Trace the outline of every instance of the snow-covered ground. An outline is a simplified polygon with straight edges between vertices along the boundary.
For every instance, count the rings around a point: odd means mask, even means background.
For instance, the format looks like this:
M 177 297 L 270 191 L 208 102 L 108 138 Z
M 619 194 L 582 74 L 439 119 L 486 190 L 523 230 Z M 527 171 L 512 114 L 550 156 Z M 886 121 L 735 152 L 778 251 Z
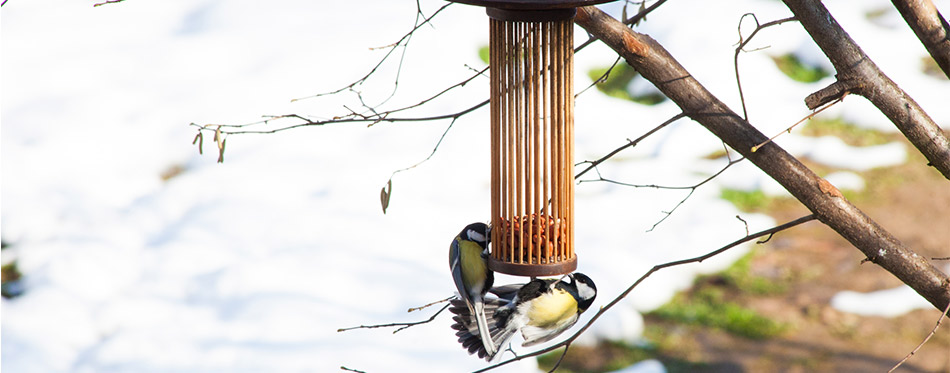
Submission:
M 2 369 L 9 372 L 338 371 L 340 366 L 367 371 L 469 371 L 486 365 L 457 346 L 448 315 L 392 335 L 390 328 L 336 332 L 339 327 L 424 320 L 434 309 L 406 314 L 406 309 L 446 297 L 454 291 L 447 264 L 447 245 L 465 223 L 488 220 L 488 114 L 485 108 L 457 120 L 430 161 L 393 177 L 393 198 L 386 215 L 381 212 L 378 192 L 393 172 L 427 157 L 449 123 L 343 124 L 264 135 L 230 135 L 224 164 L 218 164 L 208 137 L 202 156 L 191 143 L 196 131 L 188 123 L 246 123 L 267 115 L 294 113 L 324 117 L 345 114 L 355 97 L 289 100 L 339 88 L 363 76 L 386 51 L 378 48 L 394 42 L 412 27 L 416 2 L 371 0 L 357 2 L 184 0 L 159 2 L 135 0 L 93 8 L 95 1 L 9 0 L 2 10 L 2 236 L 11 247 L 3 251 L 4 263 L 15 258 L 25 277 L 25 295 L 2 303 Z M 595 311 L 655 264 L 703 254 L 746 234 L 746 227 L 734 217 L 741 212 L 718 198 L 721 187 L 785 192 L 745 161 L 698 190 L 664 222 L 648 232 L 689 191 L 637 189 L 595 182 L 578 185 L 576 206 L 579 270 L 593 277 L 599 290 Z M 686 0 L 666 3 L 639 28 L 664 44 L 708 89 L 741 112 L 731 67 L 737 24 L 741 14 L 754 11 L 762 22 L 790 15 L 779 1 L 749 0 L 715 4 Z M 488 42 L 484 10 L 453 4 L 413 37 L 391 107 L 415 103 L 481 68 L 476 50 Z M 894 11 L 870 23 L 862 14 L 891 5 L 883 1 L 826 1 L 833 14 L 878 64 L 940 123 L 950 126 L 950 108 L 944 102 L 950 83 L 923 76 L 917 66 L 926 52 Z M 792 82 L 776 69 L 768 56 L 791 52 L 814 64 L 828 64 L 796 23 L 760 32 L 751 46 L 771 48 L 740 57 L 751 122 L 768 135 L 778 133 L 807 113 L 801 98 L 833 81 L 831 77 L 812 84 Z M 696 123 L 679 121 L 601 167 L 603 176 L 636 184 L 693 185 L 720 169 L 727 161 L 702 158 L 723 148 L 720 142 Z M 592 90 L 577 98 L 577 161 L 596 159 L 679 112 L 671 102 L 648 107 L 607 97 Z M 596 323 L 582 340 L 589 343 L 600 337 L 637 342 L 642 328 L 640 313 L 663 304 L 697 275 L 722 269 L 749 249 L 741 246 L 707 262 L 657 272 Z M 907 150 L 895 143 L 861 150 L 827 138 L 814 139 L 792 134 L 776 140 L 794 153 L 849 171 L 903 162 Z M 425 106 L 417 115 L 454 112 L 486 98 L 487 80 L 479 79 L 448 99 Z M 895 131 L 885 118 L 857 97 L 826 112 L 872 128 Z M 608 48 L 596 43 L 577 55 L 577 88 L 590 84 L 585 71 L 614 61 Z M 385 66 L 363 90 L 368 100 L 381 100 L 393 89 L 394 64 Z M 776 224 L 766 216 L 742 213 L 753 232 Z M 837 175 L 841 187 L 862 188 L 859 175 L 845 171 Z M 504 371 L 535 371 L 536 363 L 530 359 L 500 369 Z M 445 2 L 423 0 L 423 11 L 429 16 Z M 176 168 L 182 172 L 164 182 L 161 175 Z M 521 280 L 500 275 L 499 284 Z M 617 4 L 603 8 L 619 15 Z

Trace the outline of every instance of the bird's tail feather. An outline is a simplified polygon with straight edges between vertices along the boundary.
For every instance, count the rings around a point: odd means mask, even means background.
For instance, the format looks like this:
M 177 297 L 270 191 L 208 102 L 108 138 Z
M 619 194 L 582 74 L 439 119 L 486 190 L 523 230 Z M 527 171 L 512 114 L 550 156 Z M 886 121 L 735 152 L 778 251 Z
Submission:
M 482 331 L 489 331 L 489 329 L 484 308 L 484 301 L 480 300 L 476 300 L 473 305 L 477 324 L 477 329 L 479 332 L 480 338 L 486 350 L 486 353 L 490 356 L 494 356 L 497 351 L 497 349 L 492 340 L 491 333 Z
M 493 351 L 489 352 L 479 330 L 477 318 L 472 313 L 472 309 L 462 300 L 456 299 L 451 301 L 450 312 L 456 315 L 452 318 L 455 322 L 451 327 L 457 331 L 458 340 L 468 352 L 486 360 L 491 361 L 498 353 L 502 346 L 506 345 L 514 335 L 516 328 L 508 328 L 507 316 L 510 311 L 506 306 L 511 302 L 507 300 L 497 299 L 487 299 L 482 302 L 486 325 L 480 330 L 488 330 L 489 341 Z

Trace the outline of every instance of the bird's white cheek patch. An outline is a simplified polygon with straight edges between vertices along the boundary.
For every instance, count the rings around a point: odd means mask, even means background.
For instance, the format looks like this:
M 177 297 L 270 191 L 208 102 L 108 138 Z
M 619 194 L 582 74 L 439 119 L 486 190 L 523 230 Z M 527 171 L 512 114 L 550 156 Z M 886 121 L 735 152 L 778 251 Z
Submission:
M 578 282 L 577 285 L 578 294 L 581 299 L 590 299 L 595 297 L 596 293 L 592 288 L 583 283 Z
M 474 230 L 468 230 L 468 235 L 471 240 L 478 242 L 487 242 L 485 235 L 482 234 Z

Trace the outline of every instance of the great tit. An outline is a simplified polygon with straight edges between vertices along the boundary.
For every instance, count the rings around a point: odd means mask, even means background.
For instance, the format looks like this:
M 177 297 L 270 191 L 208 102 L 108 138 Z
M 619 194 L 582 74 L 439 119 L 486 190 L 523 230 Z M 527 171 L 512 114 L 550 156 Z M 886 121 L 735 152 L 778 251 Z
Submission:
M 489 321 L 489 329 L 492 341 L 497 341 L 493 349 L 497 352 L 510 341 L 516 331 L 520 330 L 524 339 L 522 346 L 531 346 L 551 340 L 575 324 L 581 314 L 590 307 L 596 296 L 596 287 L 589 277 L 581 273 L 574 273 L 558 279 L 535 279 L 525 285 L 508 285 L 494 288 L 490 291 L 498 297 L 486 300 L 485 313 Z M 470 353 L 490 361 L 497 354 L 481 347 L 479 334 L 483 329 L 473 325 L 473 316 L 464 304 L 456 300 L 452 304 L 449 310 L 455 314 L 452 328 L 456 330 L 459 341 Z
M 479 341 L 483 351 L 490 355 L 494 355 L 496 351 L 496 345 L 492 340 L 484 310 L 484 296 L 492 287 L 494 278 L 493 273 L 488 267 L 489 227 L 483 223 L 473 223 L 465 227 L 455 238 L 450 246 L 449 261 L 453 278 L 460 297 L 458 301 L 467 311 L 469 316 L 474 315 L 475 323 L 475 344 Z

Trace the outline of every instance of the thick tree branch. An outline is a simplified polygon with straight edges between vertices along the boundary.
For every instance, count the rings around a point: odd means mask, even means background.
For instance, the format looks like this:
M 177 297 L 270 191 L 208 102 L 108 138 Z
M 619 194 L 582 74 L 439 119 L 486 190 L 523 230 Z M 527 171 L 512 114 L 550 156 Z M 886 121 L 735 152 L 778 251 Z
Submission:
M 891 1 L 907 23 L 917 36 L 937 64 L 950 79 L 950 26 L 936 8 L 931 0 L 893 0 Z
M 618 53 L 645 78 L 650 81 L 694 120 L 698 122 L 778 182 L 817 216 L 819 220 L 833 229 L 859 249 L 873 262 L 878 264 L 909 285 L 939 309 L 944 309 L 950 301 L 950 294 L 946 289 L 950 279 L 926 260 L 912 251 L 843 197 L 839 190 L 813 172 L 775 143 L 769 143 L 753 153 L 750 148 L 767 140 L 765 136 L 714 96 L 694 78 L 658 43 L 647 35 L 634 32 L 615 19 L 594 7 L 579 8 L 575 22 L 593 35 L 599 38 Z
M 950 140 L 918 104 L 879 69 L 847 33 L 841 27 L 819 0 L 783 0 L 812 38 L 831 61 L 837 72 L 837 80 L 857 82 L 852 92 L 866 98 L 893 122 L 908 139 L 945 178 L 950 179 Z

